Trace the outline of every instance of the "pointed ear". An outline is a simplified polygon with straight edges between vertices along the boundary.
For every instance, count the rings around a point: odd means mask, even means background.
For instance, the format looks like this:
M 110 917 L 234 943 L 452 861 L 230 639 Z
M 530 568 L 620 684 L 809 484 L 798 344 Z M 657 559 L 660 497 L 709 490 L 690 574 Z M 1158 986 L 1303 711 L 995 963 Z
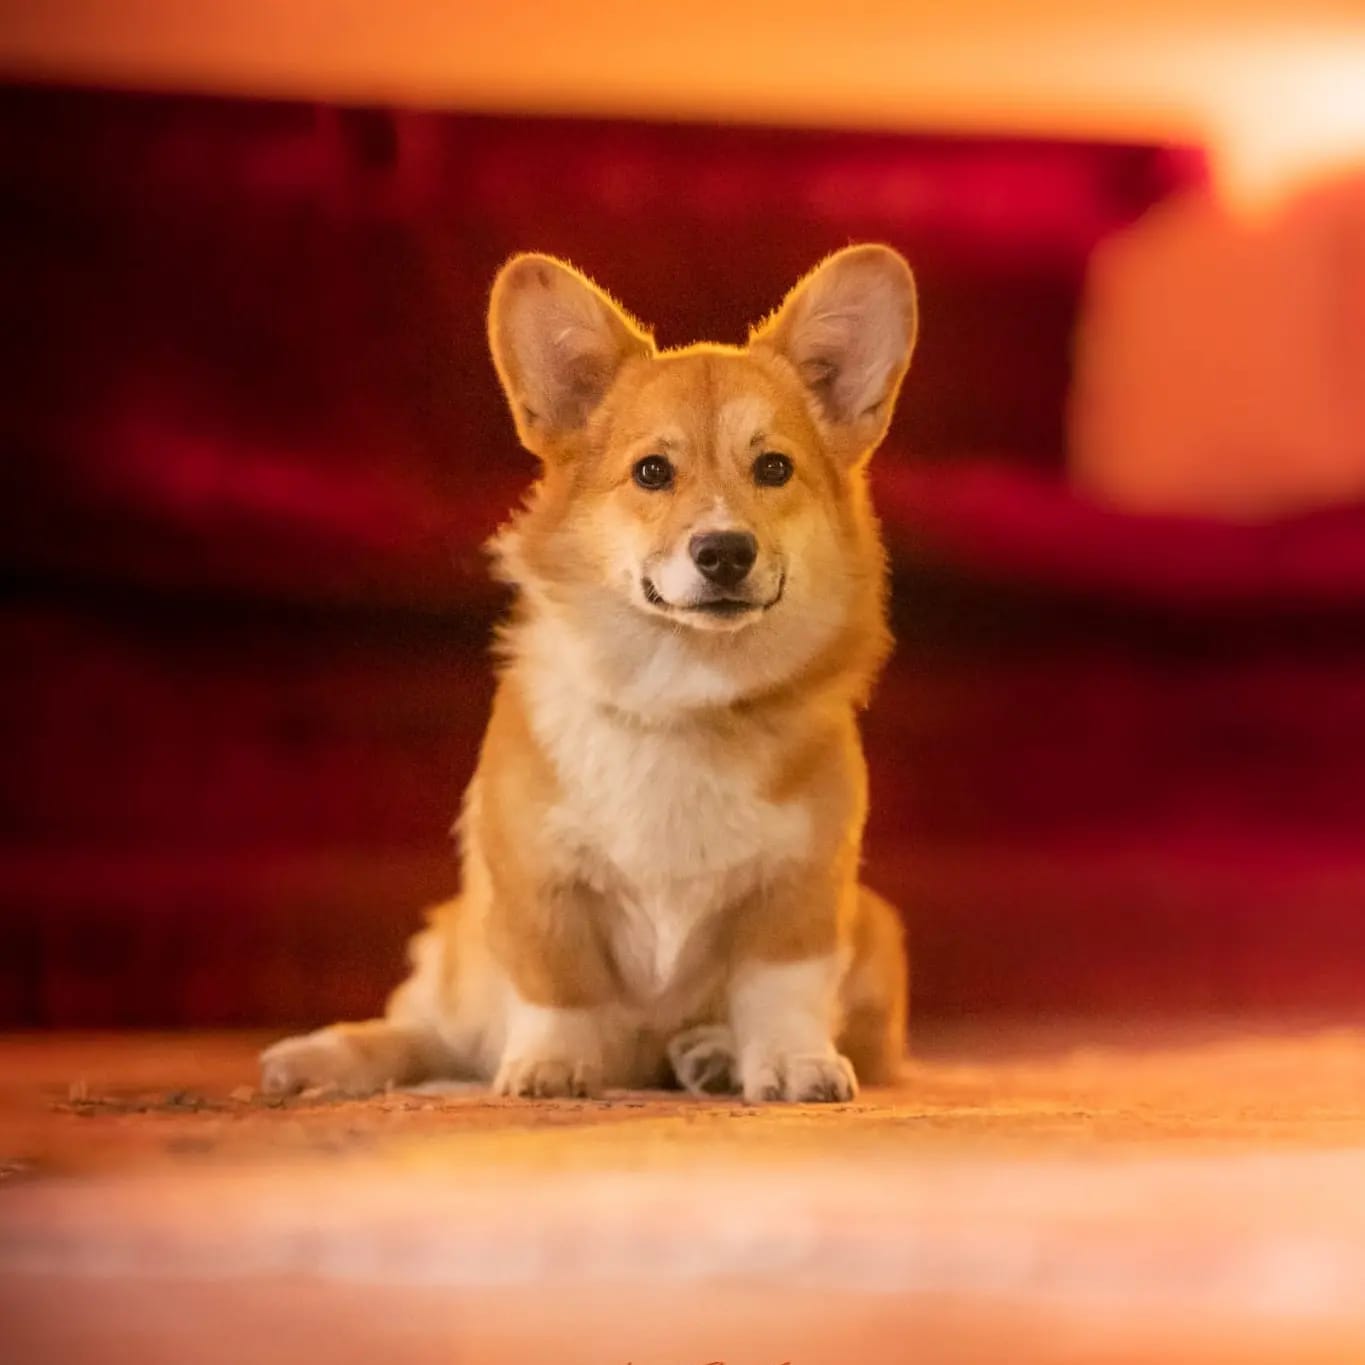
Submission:
M 872 452 L 886 432 L 917 336 L 916 288 L 908 264 L 895 250 L 879 244 L 849 247 L 830 256 L 793 288 L 775 314 L 751 333 L 750 347 L 776 352 L 792 364 L 811 398 L 818 423 L 836 454 L 852 463 Z
M 542 457 L 560 438 L 582 427 L 608 391 L 622 363 L 630 357 L 654 354 L 654 338 L 573 267 L 546 255 L 524 254 L 514 257 L 500 270 L 492 289 L 489 317 L 490 348 L 521 439 L 527 448 Z

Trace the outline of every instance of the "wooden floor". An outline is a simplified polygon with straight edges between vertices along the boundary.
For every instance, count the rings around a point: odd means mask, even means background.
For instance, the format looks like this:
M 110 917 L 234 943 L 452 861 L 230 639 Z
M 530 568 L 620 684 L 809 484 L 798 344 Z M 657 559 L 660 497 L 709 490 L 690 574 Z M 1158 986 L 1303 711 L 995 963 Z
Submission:
M 255 1036 L 31 1036 L 0 1039 L 0 1357 L 9 1362 L 470 1362 L 772 1362 L 1335 1362 L 1365 1359 L 1365 1032 L 1339 1029 L 1079 1028 L 966 1030 L 925 1040 L 902 1085 L 842 1107 L 755 1108 L 662 1095 L 618 1094 L 596 1102 L 499 1102 L 473 1089 L 269 1102 L 253 1092 Z

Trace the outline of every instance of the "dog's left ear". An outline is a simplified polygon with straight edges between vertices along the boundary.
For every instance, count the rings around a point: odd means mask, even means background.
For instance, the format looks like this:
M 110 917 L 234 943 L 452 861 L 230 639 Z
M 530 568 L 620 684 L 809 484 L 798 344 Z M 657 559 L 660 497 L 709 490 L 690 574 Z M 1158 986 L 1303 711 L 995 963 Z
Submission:
M 633 357 L 654 355 L 654 339 L 594 284 L 568 264 L 538 253 L 514 256 L 500 271 L 493 286 L 489 315 L 489 338 L 492 355 L 523 444 L 542 458 L 551 458 L 564 440 L 583 427 L 611 386 L 623 363 Z
M 914 346 L 917 328 L 916 290 L 909 266 L 896 251 L 880 244 L 849 247 L 830 256 L 794 287 L 776 312 L 750 334 L 750 348 L 780 353 L 794 367 L 813 404 L 817 422 L 835 454 L 852 464 L 870 454 L 885 434 Z

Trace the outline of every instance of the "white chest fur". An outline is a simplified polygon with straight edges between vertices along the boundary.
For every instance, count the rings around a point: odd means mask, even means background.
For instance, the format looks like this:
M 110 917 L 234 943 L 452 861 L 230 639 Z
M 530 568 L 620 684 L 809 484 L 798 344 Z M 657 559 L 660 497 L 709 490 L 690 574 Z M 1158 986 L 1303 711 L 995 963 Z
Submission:
M 716 915 L 809 847 L 810 814 L 800 802 L 775 802 L 764 793 L 776 741 L 757 732 L 720 733 L 688 726 L 646 727 L 605 707 L 568 678 L 530 669 L 523 677 L 532 727 L 556 767 L 562 795 L 549 814 L 548 833 L 578 874 L 601 883 L 619 903 L 612 930 L 617 964 L 637 998 L 654 999 L 667 992 L 687 966 L 688 950 Z

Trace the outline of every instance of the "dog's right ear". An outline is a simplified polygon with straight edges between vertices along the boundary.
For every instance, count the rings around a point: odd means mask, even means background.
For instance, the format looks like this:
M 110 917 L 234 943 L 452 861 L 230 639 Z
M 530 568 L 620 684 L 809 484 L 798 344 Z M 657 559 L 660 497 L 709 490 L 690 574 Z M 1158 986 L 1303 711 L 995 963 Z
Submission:
M 544 459 L 565 439 L 583 426 L 609 390 L 624 361 L 655 354 L 653 337 L 590 281 L 571 266 L 546 255 L 524 254 L 512 258 L 500 271 L 493 286 L 488 319 L 491 353 L 524 446 Z

